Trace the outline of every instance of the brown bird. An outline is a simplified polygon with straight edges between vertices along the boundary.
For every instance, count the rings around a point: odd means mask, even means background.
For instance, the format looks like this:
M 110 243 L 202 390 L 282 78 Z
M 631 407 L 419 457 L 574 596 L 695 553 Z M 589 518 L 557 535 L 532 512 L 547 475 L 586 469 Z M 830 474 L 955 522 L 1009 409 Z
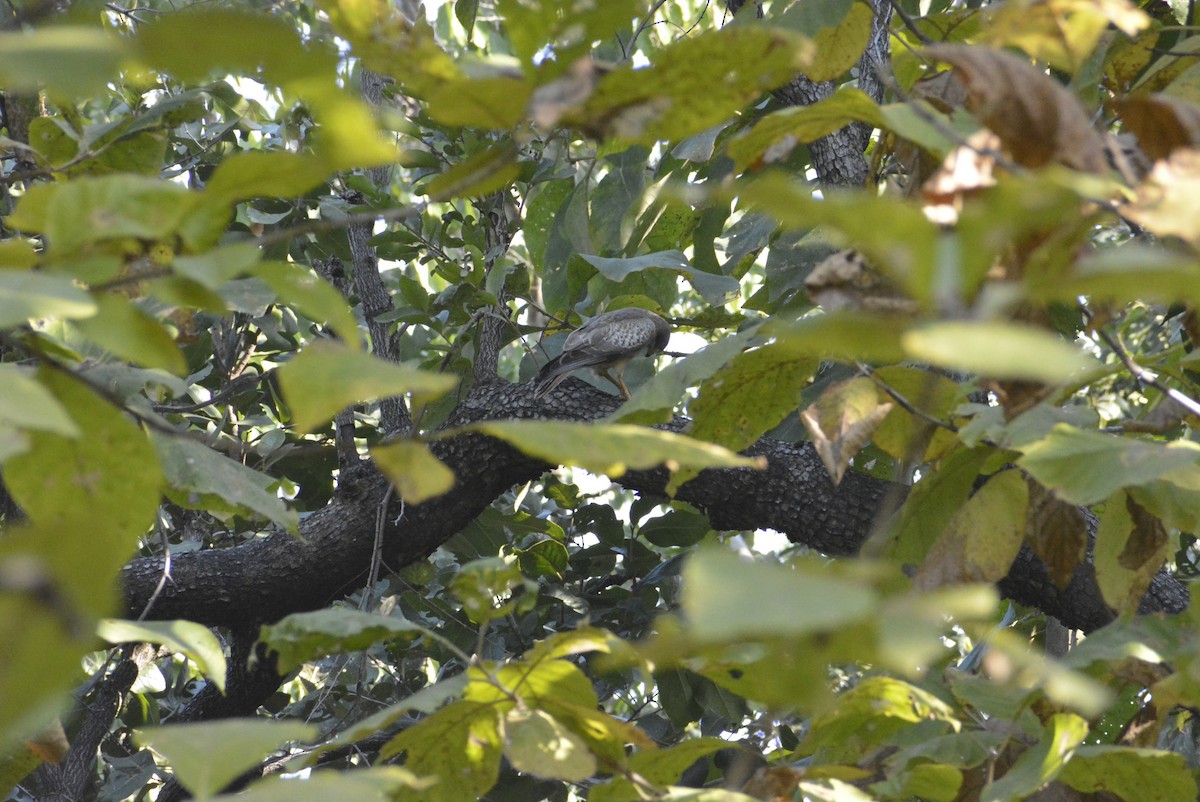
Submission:
M 577 369 L 589 367 L 619 388 L 622 398 L 627 399 L 631 396 L 621 376 L 629 360 L 640 354 L 651 355 L 664 351 L 670 336 L 670 326 L 662 317 L 644 309 L 629 307 L 600 314 L 569 334 L 564 343 L 562 353 L 543 366 L 535 380 L 535 398 L 541 398 Z M 608 373 L 611 368 L 616 378 Z

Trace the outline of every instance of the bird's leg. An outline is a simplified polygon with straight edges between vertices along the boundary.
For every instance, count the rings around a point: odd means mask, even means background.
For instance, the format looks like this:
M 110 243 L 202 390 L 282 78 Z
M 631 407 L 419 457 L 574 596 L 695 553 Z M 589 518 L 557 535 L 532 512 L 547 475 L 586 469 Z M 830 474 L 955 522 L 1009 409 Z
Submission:
M 596 375 L 605 379 L 619 390 L 620 396 L 623 400 L 627 400 L 631 397 L 627 388 L 624 384 L 622 374 L 624 368 L 614 368 L 614 372 L 618 375 L 615 377 L 609 373 L 608 367 L 604 366 L 597 366 L 592 369 Z

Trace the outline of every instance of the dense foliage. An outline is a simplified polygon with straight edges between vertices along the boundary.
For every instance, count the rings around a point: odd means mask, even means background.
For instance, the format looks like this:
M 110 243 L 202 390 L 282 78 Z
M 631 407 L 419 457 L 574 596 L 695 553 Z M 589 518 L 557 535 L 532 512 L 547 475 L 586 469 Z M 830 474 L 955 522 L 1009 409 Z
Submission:
M 433 5 L 367 0 L 176 4 L 137 0 L 104 4 L 19 2 L 4 8 L 0 74 L 0 786 L 15 799 L 174 799 L 243 791 L 243 799 L 594 800 L 825 800 L 1196 799 L 1197 620 L 1186 599 L 1200 530 L 1199 357 L 1200 44 L 1188 4 L 1123 0 L 774 2 L 461 0 Z M 527 381 L 581 321 L 626 305 L 654 309 L 673 323 L 669 355 L 630 364 L 628 402 L 580 376 L 538 399 Z

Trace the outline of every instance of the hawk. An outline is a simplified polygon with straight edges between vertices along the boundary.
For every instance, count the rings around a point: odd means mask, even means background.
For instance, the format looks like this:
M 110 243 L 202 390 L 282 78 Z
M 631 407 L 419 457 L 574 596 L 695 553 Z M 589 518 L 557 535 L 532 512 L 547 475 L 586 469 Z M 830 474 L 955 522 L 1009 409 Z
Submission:
M 662 317 L 644 309 L 631 307 L 603 313 L 593 318 L 566 338 L 561 354 L 548 362 L 541 370 L 535 380 L 535 399 L 544 396 L 574 371 L 587 366 L 619 388 L 622 398 L 628 399 L 630 394 L 623 381 L 622 374 L 628 362 L 639 354 L 652 355 L 664 350 L 670 336 L 670 326 Z M 608 373 L 610 368 L 616 377 Z

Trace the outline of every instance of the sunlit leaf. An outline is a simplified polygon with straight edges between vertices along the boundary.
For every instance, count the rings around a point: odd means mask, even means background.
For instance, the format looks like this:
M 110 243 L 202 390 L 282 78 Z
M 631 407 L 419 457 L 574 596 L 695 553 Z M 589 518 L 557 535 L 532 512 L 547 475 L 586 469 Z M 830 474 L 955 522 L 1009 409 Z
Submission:
M 830 97 L 810 105 L 789 107 L 775 111 L 759 120 L 747 134 L 731 141 L 728 152 L 740 170 L 757 161 L 772 162 L 782 160 L 799 144 L 811 142 L 855 121 L 869 122 L 875 127 L 886 127 L 878 105 L 862 91 L 852 88 L 843 88 Z M 796 8 L 804 8 L 806 4 L 799 4 Z
M 1080 745 L 1063 768 L 1059 777 L 1060 781 L 1086 794 L 1109 793 L 1124 799 L 1136 799 L 1140 802 L 1169 802 L 1173 800 L 1193 798 L 1197 792 L 1196 780 L 1181 754 L 1156 749 L 1134 748 L 1123 745 L 1089 745 Z
M 298 516 L 271 490 L 276 481 L 268 476 L 248 468 L 195 440 L 153 432 L 151 438 L 170 487 L 187 494 L 198 494 L 201 498 L 196 500 L 203 504 L 207 497 L 214 496 L 228 503 L 232 508 L 249 510 L 290 531 L 297 531 Z
M 76 321 L 75 325 L 85 337 L 112 354 L 144 367 L 161 369 L 176 375 L 186 375 L 187 364 L 174 339 L 155 318 L 149 315 L 128 299 L 119 296 L 97 294 L 94 299 L 98 307 L 97 315 Z
M 651 145 L 658 139 L 677 140 L 712 127 L 767 90 L 783 84 L 803 67 L 814 51 L 804 37 L 779 28 L 731 26 L 722 30 L 697 34 L 679 40 L 656 55 L 650 67 L 636 68 L 624 65 L 604 76 L 580 109 L 565 116 L 565 121 L 585 129 L 599 129 L 622 140 Z M 704 95 L 706 103 L 695 104 L 693 98 Z
M 422 798 L 428 802 L 455 802 L 480 796 L 494 785 L 499 775 L 502 743 L 499 714 L 494 703 L 464 700 L 455 702 L 403 731 L 380 750 L 381 760 L 406 752 L 405 766 L 419 776 L 436 776 L 440 781 L 428 790 Z
M 938 721 L 944 723 L 947 729 L 956 729 L 961 725 L 952 708 L 936 696 L 908 683 L 888 677 L 867 677 L 837 698 L 831 709 L 815 717 L 801 748 L 807 753 L 824 746 L 837 750 L 845 748 L 848 741 L 858 741 L 868 744 L 882 742 L 899 731 L 923 721 Z
M 1065 500 L 1078 504 L 1093 504 L 1104 500 L 1119 488 L 1148 483 L 1174 470 L 1194 465 L 1200 458 L 1200 447 L 1189 441 L 1161 443 L 1082 430 L 1065 424 L 1057 424 L 1048 437 L 1021 448 L 1024 454 L 1017 463 L 1043 484 L 1053 489 Z
M 1136 612 L 1139 602 L 1169 552 L 1170 542 L 1162 522 L 1148 513 L 1146 509 L 1125 493 L 1119 492 L 1107 502 L 1097 531 L 1094 552 L 1096 580 L 1107 603 L 1119 613 Z
M 926 590 L 952 583 L 997 582 L 1006 575 L 1019 551 L 1025 536 L 1028 497 L 1025 480 L 1018 471 L 1004 471 L 991 479 L 961 507 L 931 547 L 915 578 L 916 585 Z
M 301 431 L 310 431 L 325 423 L 342 409 L 353 403 L 412 393 L 416 403 L 424 403 L 451 390 L 458 382 L 457 377 L 423 371 L 401 364 L 392 364 L 360 351 L 355 351 L 331 342 L 317 342 L 311 344 L 280 370 L 279 380 L 285 396 L 292 409 L 294 423 Z
M 197 723 L 183 723 L 134 731 L 134 740 L 139 746 L 150 747 L 164 756 L 179 780 L 199 799 L 209 799 L 244 771 L 258 764 L 266 757 L 290 742 L 311 740 L 318 734 L 317 726 L 295 721 L 239 720 Z
M 417 504 L 445 493 L 453 488 L 455 481 L 454 473 L 433 455 L 426 444 L 411 440 L 397 440 L 371 448 L 371 456 L 375 463 L 399 492 L 401 498 L 410 503 Z
M 904 349 L 911 357 L 941 367 L 979 374 L 990 378 L 1035 381 L 1050 383 L 1062 382 L 1093 364 L 1080 350 L 1047 331 L 1012 323 L 974 323 L 945 322 L 930 324 L 909 330 L 901 338 Z
M 397 766 L 377 766 L 348 772 L 336 771 L 318 771 L 302 779 L 274 776 L 265 778 L 234 795 L 221 795 L 212 799 L 227 802 L 325 802 L 333 798 L 351 798 L 363 802 L 389 802 L 408 793 L 418 792 L 436 783 L 436 778 L 418 776 L 406 768 Z
M 815 572 L 812 566 L 797 565 L 798 570 L 763 562 L 749 562 L 725 550 L 708 549 L 697 552 L 685 566 L 683 574 L 682 609 L 688 620 L 690 634 L 702 641 L 736 641 L 747 638 L 796 636 L 833 628 L 861 620 L 873 614 L 877 601 L 876 594 L 867 586 Z
M 537 776 L 579 782 L 591 776 L 596 771 L 596 761 L 581 738 L 573 733 L 551 716 L 541 710 L 512 710 L 506 717 L 504 726 L 505 740 L 504 754 L 516 769 Z
M 0 326 L 9 327 L 33 320 L 48 318 L 82 318 L 95 314 L 97 307 L 94 299 L 67 277 L 20 271 L 0 271 Z
M 869 440 L 875 430 L 895 405 L 879 398 L 882 394 L 871 380 L 864 377 L 857 378 L 833 384 L 824 391 L 818 400 L 801 414 L 800 419 L 809 433 L 812 443 L 835 485 L 839 484 L 852 459 Z
M 261 636 L 262 641 L 278 654 L 279 670 L 285 674 L 303 663 L 327 654 L 360 651 L 380 641 L 398 639 L 411 640 L 425 632 L 425 628 L 394 616 L 385 616 L 342 607 L 292 614 L 275 623 L 264 627 Z
M 4 393 L 0 394 L 0 423 L 22 428 L 40 429 L 69 437 L 79 436 L 80 429 L 68 414 L 66 410 L 53 394 L 34 378 L 32 371 L 12 364 L 0 364 L 0 386 L 4 386 Z
M 1015 764 L 1000 778 L 982 790 L 981 802 L 1006 802 L 1015 798 L 1022 798 L 1041 788 L 1057 777 L 1073 751 L 1079 746 L 1088 732 L 1087 722 L 1075 714 L 1060 713 L 1051 717 L 1039 742 L 1020 756 Z
M 579 466 L 593 472 L 619 477 L 629 470 L 639 470 L 665 464 L 672 468 L 761 467 L 761 461 L 741 456 L 718 446 L 668 432 L 623 424 L 593 424 L 552 421 L 513 421 L 476 423 L 469 428 L 503 439 L 532 456 L 558 464 Z
M 125 56 L 125 46 L 120 38 L 98 29 L 69 26 L 47 26 L 36 30 L 0 33 L 0 82 L 12 91 L 36 92 L 43 88 L 71 96 L 79 96 L 103 89 L 106 83 L 115 77 L 118 66 Z
M 281 16 L 260 14 L 233 8 L 194 8 L 184 12 L 153 16 L 150 22 L 139 26 L 134 45 L 142 58 L 157 68 L 165 70 L 186 81 L 199 81 L 216 73 L 257 73 L 260 69 L 266 80 L 277 85 L 316 75 L 329 75 L 334 65 L 332 49 L 304 46 L 296 29 Z M 189 47 L 179 47 L 181 41 L 189 42 Z
M 110 643 L 146 642 L 166 646 L 175 652 L 183 654 L 193 660 L 204 674 L 221 692 L 225 693 L 226 663 L 223 649 L 216 637 L 206 626 L 189 621 L 149 621 L 141 622 L 113 619 L 107 619 L 100 622 L 97 629 L 97 635 Z

